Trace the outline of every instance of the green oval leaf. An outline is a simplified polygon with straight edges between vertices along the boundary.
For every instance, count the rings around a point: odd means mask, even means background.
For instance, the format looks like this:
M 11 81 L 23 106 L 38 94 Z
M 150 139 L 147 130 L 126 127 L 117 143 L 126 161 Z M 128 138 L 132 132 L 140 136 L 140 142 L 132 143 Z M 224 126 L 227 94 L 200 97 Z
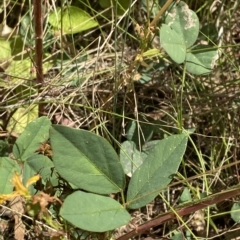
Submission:
M 189 52 L 186 56 L 186 68 L 189 73 L 196 74 L 196 75 L 209 74 L 212 70 L 216 61 L 218 58 L 218 51 L 214 49 L 206 49 L 206 46 L 201 48 L 201 46 L 199 46 L 196 53 L 192 52 L 194 53 Z
M 88 131 L 74 129 L 58 125 L 54 125 L 50 130 L 50 140 L 53 151 L 53 161 L 56 169 L 63 178 L 77 187 L 89 191 L 102 194 L 107 194 L 121 191 L 125 185 L 125 176 L 117 154 L 109 143 L 103 138 Z
M 184 203 L 187 202 L 192 201 L 191 193 L 190 192 L 189 188 L 185 187 L 180 197 L 179 201 L 180 203 Z
M 51 125 L 51 124 L 50 120 L 46 117 L 41 117 L 32 122 L 28 124 L 23 132 L 20 136 L 15 143 L 13 147 L 13 154 L 16 158 L 21 160 L 24 161 L 28 158 L 32 156 L 37 154 L 36 151 L 40 146 L 43 142 L 47 141 L 49 137 L 49 129 Z
M 186 47 L 184 41 L 184 40 L 181 35 L 180 35 L 174 30 L 170 27 L 164 24 L 163 24 L 160 30 L 160 41 L 161 45 L 168 54 L 172 59 L 174 61 L 179 64 L 184 62 L 186 55 Z
M 181 1 L 172 7 L 171 6 L 169 13 L 168 13 L 166 18 L 165 23 L 173 29 L 178 35 L 180 37 L 185 40 L 184 41 L 185 45 L 187 48 L 193 45 L 197 39 L 199 32 L 199 20 L 195 12 L 191 10 L 185 2 Z
M 97 26 L 98 24 L 88 13 L 79 8 L 72 6 L 68 6 L 70 7 L 65 8 L 61 14 L 61 8 L 57 8 L 57 10 L 56 11 L 52 11 L 49 16 L 49 22 L 53 27 L 55 34 L 61 33 L 61 26 L 63 34 L 72 34 L 81 32 L 92 28 Z M 62 17 L 62 22 L 61 20 Z
M 129 184 L 129 188 L 127 194 L 127 204 L 129 208 L 134 209 L 144 206 L 151 201 L 157 196 L 159 190 L 167 186 L 171 181 L 171 176 L 176 173 L 181 161 L 186 148 L 187 142 L 187 134 L 181 134 L 179 135 L 174 135 L 167 138 L 158 142 L 149 153 L 148 156 L 141 166 L 135 171 L 131 179 Z
M 125 210 L 123 206 L 113 199 L 109 197 L 101 196 L 95 194 L 82 192 L 83 191 L 77 191 L 67 197 L 64 202 L 60 210 L 60 215 L 69 222 L 77 227 L 88 231 L 95 232 L 105 232 L 116 228 L 126 224 L 130 221 L 130 217 L 129 213 Z
M 231 217 L 236 223 L 240 223 L 240 202 L 236 202 L 238 203 L 234 203 L 231 209 Z

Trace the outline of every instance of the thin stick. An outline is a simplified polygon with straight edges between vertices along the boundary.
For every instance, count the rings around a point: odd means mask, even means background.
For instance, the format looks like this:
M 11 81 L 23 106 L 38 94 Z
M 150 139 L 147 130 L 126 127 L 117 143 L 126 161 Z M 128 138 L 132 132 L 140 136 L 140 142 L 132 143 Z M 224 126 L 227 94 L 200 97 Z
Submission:
M 174 0 L 168 0 L 160 10 L 153 20 L 150 24 L 150 27 L 154 27 L 156 24 L 156 23 L 161 16 L 166 10 L 173 1 Z
M 36 73 L 36 80 L 38 87 L 38 93 L 40 94 L 42 88 L 44 76 L 43 78 L 43 35 L 42 6 L 42 1 L 40 0 L 33 0 L 34 10 L 34 15 L 35 35 L 35 47 L 36 53 L 35 51 L 36 57 L 35 63 Z M 38 112 L 39 117 L 43 115 L 44 113 L 44 104 L 41 104 L 40 102 L 39 107 L 39 114 Z
M 184 216 L 202 209 L 225 200 L 236 196 L 240 194 L 240 187 L 239 185 L 232 188 L 234 189 L 227 190 L 224 192 L 219 193 L 211 195 L 195 203 L 184 206 L 176 210 L 176 215 L 175 213 L 171 211 L 163 214 L 150 221 L 143 224 L 139 226 L 134 230 L 118 238 L 117 240 L 127 240 L 135 236 L 139 235 L 156 226 L 158 226 L 170 220 L 177 218 L 177 216 Z

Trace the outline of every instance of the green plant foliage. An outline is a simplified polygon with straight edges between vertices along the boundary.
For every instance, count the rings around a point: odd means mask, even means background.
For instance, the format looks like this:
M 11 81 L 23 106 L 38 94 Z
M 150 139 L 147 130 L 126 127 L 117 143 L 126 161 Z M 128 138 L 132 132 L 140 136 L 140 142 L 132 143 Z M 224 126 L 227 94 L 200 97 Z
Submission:
M 57 186 L 58 185 L 59 177 L 54 169 L 54 167 L 53 163 L 47 156 L 41 155 L 34 155 L 30 157 L 24 162 L 24 165 L 26 165 L 31 169 L 33 174 L 32 176 L 35 174 L 40 174 L 42 183 L 45 184 L 53 186 Z M 61 191 L 58 189 L 56 189 L 56 191 Z
M 180 164 L 187 145 L 187 138 L 188 138 L 186 134 L 182 134 L 178 135 L 174 135 L 167 138 L 158 142 L 150 152 L 147 158 L 143 163 L 134 173 L 129 184 L 127 195 L 127 206 L 132 209 L 136 209 L 145 205 L 154 199 L 157 195 L 159 190 L 169 184 L 171 180 L 171 176 L 175 174 Z
M 236 223 L 240 223 L 240 202 L 236 202 L 238 203 L 234 203 L 231 209 L 231 217 Z
M 218 31 L 215 24 L 209 22 L 205 22 L 201 29 L 200 33 L 201 33 L 199 37 L 202 40 L 208 42 L 209 45 L 213 44 L 213 43 L 217 45 L 218 39 Z
M 22 175 L 22 179 L 23 185 L 27 186 L 26 185 L 27 181 L 33 176 L 37 173 L 26 163 L 26 162 L 25 160 L 23 167 Z M 33 196 L 36 192 L 36 190 L 35 190 L 33 185 L 30 185 L 28 188 L 29 191 Z
M 183 234 L 183 233 L 178 231 L 174 231 L 174 236 L 170 239 L 173 240 L 182 240 L 186 239 Z
M 123 169 L 116 153 L 109 143 L 105 139 L 85 130 L 79 130 L 57 125 L 54 125 L 50 130 L 50 140 L 53 151 L 53 160 L 55 168 L 62 177 L 70 183 L 79 188 L 93 192 L 103 194 L 115 193 L 121 191 L 125 185 L 125 177 Z
M 199 21 L 197 16 L 195 12 L 189 9 L 188 5 L 185 2 L 181 1 L 180 2 L 174 5 L 170 10 L 166 17 L 165 22 L 172 29 L 178 34 L 178 38 L 180 38 L 184 40 L 184 45 L 185 43 L 186 48 L 188 48 L 194 44 L 197 39 L 199 32 Z
M 125 210 L 123 206 L 113 199 L 109 197 L 101 196 L 95 194 L 82 192 L 83 191 L 77 191 L 67 197 L 64 202 L 60 210 L 60 214 L 64 219 L 68 221 L 75 226 L 88 231 L 97 232 L 103 232 L 107 231 L 112 230 L 128 223 L 130 219 L 129 213 Z
M 169 62 L 164 61 L 163 58 L 161 58 L 156 62 L 151 59 L 148 59 L 144 62 L 147 64 L 152 67 L 148 68 L 142 66 L 141 68 L 140 66 L 139 73 L 141 74 L 141 78 L 138 81 L 138 83 L 145 84 L 150 81 L 151 81 L 153 77 L 156 72 L 160 72 L 165 69 L 169 66 Z
M 185 187 L 180 197 L 179 201 L 180 203 L 184 203 L 187 202 L 192 201 L 191 193 L 190 192 L 189 188 L 187 188 Z
M 41 208 L 40 204 L 36 204 L 28 203 L 26 204 L 27 206 L 28 211 L 27 212 L 29 215 L 30 216 L 34 218 L 36 218 L 39 214 L 41 210 Z
M 62 34 L 73 34 L 88 30 L 97 26 L 98 24 L 88 13 L 79 8 L 73 6 L 69 6 L 69 7 L 64 8 L 62 14 L 61 12 L 61 8 L 57 8 L 56 11 L 52 11 L 49 16 L 49 22 L 53 27 L 54 33 L 58 35 L 62 32 Z
M 136 146 L 139 147 L 139 143 L 142 145 L 146 142 L 150 141 L 154 133 L 158 132 L 158 128 L 156 126 L 148 124 L 141 123 L 137 124 L 136 121 L 130 121 L 126 129 L 126 133 L 125 137 L 129 140 L 135 142 Z M 140 120 L 145 120 L 140 117 Z M 138 128 L 140 128 L 140 131 L 138 131 Z
M 29 107 L 30 106 L 22 107 L 18 108 L 14 113 L 10 119 L 7 126 L 7 130 L 11 132 L 12 131 L 18 134 L 20 134 L 23 132 L 25 128 L 28 124 L 29 123 L 34 120 L 38 117 L 38 105 L 33 105 L 35 106 Z
M 181 1 L 173 6 L 170 10 L 165 20 L 166 26 L 164 23 L 160 30 L 160 41 L 162 46 L 174 61 L 179 64 L 184 62 L 186 55 L 186 49 L 194 44 L 198 36 L 199 30 L 199 21 L 197 15 L 193 11 L 189 9 L 187 4 Z
M 45 182 L 49 179 L 51 178 L 52 170 L 53 166 L 54 167 L 53 163 L 47 156 L 41 155 L 35 155 L 30 157 L 29 157 L 24 164 L 28 164 L 30 168 L 34 170 L 34 173 L 38 173 L 41 175 L 41 179 Z
M 15 77 L 17 78 L 11 77 L 11 80 L 3 87 L 7 88 L 11 88 L 14 87 L 18 84 L 29 84 L 28 81 L 33 79 L 36 77 L 34 71 L 31 72 L 31 69 L 34 67 L 31 59 L 29 58 L 25 59 L 16 61 L 11 61 L 9 67 L 4 71 L 11 76 L 17 76 Z M 45 62 L 47 63 L 43 64 L 43 70 L 45 74 L 50 67 L 51 69 L 52 63 L 50 62 Z M 18 78 L 18 76 L 21 76 L 21 78 Z
M 214 64 L 218 57 L 218 54 L 216 50 L 204 50 L 204 47 L 200 48 L 198 45 L 198 49 L 197 54 L 194 48 L 191 48 L 196 41 L 199 33 L 199 21 L 196 13 L 189 9 L 188 5 L 182 1 L 172 6 L 165 20 L 165 24 L 163 24 L 160 30 L 160 42 L 162 46 L 168 54 L 172 59 L 174 61 L 179 64 L 185 61 L 186 63 L 186 68 L 188 72 L 198 75 L 210 73 L 212 69 Z
M 27 159 L 24 163 L 23 168 L 23 184 L 25 185 L 30 178 L 36 174 L 40 174 L 42 182 L 46 185 L 47 181 L 52 181 L 50 182 L 56 181 L 57 177 L 55 173 L 52 170 L 54 166 L 53 167 L 53 162 L 47 157 L 43 155 L 33 155 Z M 30 191 L 33 195 L 36 191 L 32 185 L 28 187 Z
M 6 73 L 12 76 L 16 76 L 16 78 L 11 78 L 11 80 L 7 86 L 8 88 L 12 88 L 12 87 L 17 85 L 18 84 L 23 84 L 28 82 L 26 80 L 31 79 L 35 78 L 35 73 L 31 73 L 30 70 L 33 66 L 33 64 L 29 58 L 27 59 L 16 61 L 12 61 L 8 68 L 6 69 Z M 17 77 L 21 75 L 21 79 Z M 25 81 L 24 78 L 26 79 Z
M 0 4 L 0 152 L 0 202 L 3 209 L 5 204 L 14 210 L 12 202 L 16 196 L 20 197 L 24 212 L 18 210 L 21 225 L 14 233 L 9 232 L 14 219 L 6 219 L 0 239 L 19 238 L 18 229 L 26 238 L 85 239 L 129 239 L 146 238 L 157 223 L 166 223 L 163 237 L 174 240 L 195 239 L 211 238 L 219 238 L 219 229 L 229 230 L 217 217 L 225 215 L 226 219 L 240 224 L 240 202 L 232 202 L 233 198 L 237 199 L 239 187 L 227 177 L 235 172 L 234 157 L 239 148 L 238 140 L 239 136 L 238 118 L 239 112 L 239 72 L 238 29 L 239 1 L 196 1 L 162 0 L 95 0 L 52 1 L 42 4 L 40 0 L 33 1 L 3 0 Z M 150 201 L 156 204 L 160 196 L 167 207 L 165 213 L 157 216 L 151 221 L 139 220 L 132 210 L 137 209 L 141 216 Z M 217 71 L 209 77 L 193 77 L 192 75 L 210 74 L 219 56 Z M 230 205 L 231 210 L 219 207 L 223 200 Z M 189 223 L 188 216 L 192 210 L 198 210 Z M 221 193 L 216 193 L 224 180 L 227 189 L 221 189 Z M 134 224 L 126 235 L 122 225 L 128 226 Z M 218 173 L 219 179 L 206 175 L 206 171 L 210 174 Z M 39 234 L 39 227 L 48 234 Z M 179 186 L 183 191 L 175 191 L 175 186 Z M 187 154 L 183 155 L 189 139 Z M 174 199 L 168 197 L 174 191 Z M 45 113 L 47 117 L 37 118 Z M 60 125 L 51 125 L 55 121 Z M 226 157 L 228 162 L 222 162 Z M 70 124 L 73 128 L 65 127 Z M 2 215 L 0 210 L 0 224 Z
M 149 152 L 159 141 L 160 140 L 156 140 L 154 141 L 146 142 L 142 147 L 142 151 L 140 152 L 136 146 L 135 142 L 131 141 L 126 141 L 121 145 L 120 156 L 120 160 L 123 166 L 125 174 L 127 174 L 130 178 L 135 171 L 143 162 L 148 156 Z
M 153 141 L 146 142 L 142 147 L 142 153 L 143 151 L 146 155 L 147 157 L 151 151 L 155 146 L 155 145 L 159 143 L 160 140 L 151 140 Z
M 9 81 L 2 81 L 0 78 L 0 86 L 9 89 L 14 88 L 18 85 L 22 84 L 26 85 L 33 84 L 33 83 L 29 81 L 35 79 L 36 75 L 35 71 L 30 70 L 34 69 L 34 65 L 32 61 L 33 55 L 30 59 L 29 56 L 30 52 L 22 54 L 20 53 L 24 51 L 25 45 L 23 41 L 19 35 L 14 36 L 8 41 L 4 39 L 0 38 L 0 64 L 4 69 L 6 74 L 8 74 L 12 77 L 9 77 Z M 48 61 L 43 64 L 43 72 L 46 73 L 53 65 L 51 61 Z M 13 57 L 13 60 L 9 58 Z
M 20 168 L 18 164 L 10 158 L 8 157 L 0 157 L 0 194 L 8 194 L 12 192 L 13 190 L 13 186 L 11 182 L 11 180 L 13 176 L 15 171 L 18 172 L 20 172 Z
M 27 125 L 24 131 L 20 136 L 15 143 L 13 147 L 13 153 L 15 157 L 16 158 L 22 161 L 24 161 L 28 158 L 32 156 L 37 154 L 35 150 L 38 150 L 42 143 L 48 140 L 49 136 L 49 129 L 51 125 L 51 124 L 50 120 L 46 117 L 42 117 L 33 121 Z
M 193 74 L 199 75 L 203 74 L 207 74 L 211 72 L 215 63 L 218 58 L 218 51 L 215 49 L 206 49 L 206 47 L 204 46 L 198 46 L 197 51 L 197 53 L 190 53 L 192 52 L 187 53 L 186 58 L 186 67 L 187 71 Z M 195 50 L 194 48 L 193 51 Z M 200 48 L 200 52 L 199 50 Z
M 186 55 L 186 45 L 185 47 L 184 39 L 174 30 L 169 26 L 165 24 L 163 24 L 160 31 L 160 39 L 161 45 L 173 60 L 174 61 L 179 64 L 184 62 Z
M 120 153 L 120 160 L 123 166 L 123 167 L 125 174 L 131 177 L 134 172 L 142 163 L 145 156 L 143 152 L 142 154 L 136 147 L 136 146 L 135 142 L 131 141 L 126 141 L 122 143 Z

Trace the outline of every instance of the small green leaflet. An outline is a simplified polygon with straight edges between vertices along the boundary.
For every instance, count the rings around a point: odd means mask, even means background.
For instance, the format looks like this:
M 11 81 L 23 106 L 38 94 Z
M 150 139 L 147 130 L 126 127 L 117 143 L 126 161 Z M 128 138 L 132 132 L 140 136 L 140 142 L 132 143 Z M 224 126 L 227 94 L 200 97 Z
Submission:
M 97 26 L 98 24 L 88 13 L 79 8 L 72 6 L 63 9 L 61 13 L 61 8 L 57 8 L 56 11 L 52 11 L 49 16 L 49 22 L 53 27 L 55 35 L 56 34 L 60 34 L 61 32 L 61 26 L 62 28 L 62 33 L 65 34 L 73 34 L 81 32 L 92 28 Z M 61 20 L 62 17 L 62 22 Z

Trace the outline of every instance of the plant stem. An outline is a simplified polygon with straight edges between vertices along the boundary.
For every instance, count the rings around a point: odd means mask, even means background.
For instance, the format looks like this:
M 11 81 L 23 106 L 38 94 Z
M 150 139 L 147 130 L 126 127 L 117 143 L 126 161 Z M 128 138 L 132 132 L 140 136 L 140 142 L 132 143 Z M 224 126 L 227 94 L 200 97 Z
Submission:
M 41 0 L 33 0 L 34 10 L 34 17 L 35 37 L 35 52 L 36 56 L 35 59 L 36 76 L 36 80 L 38 87 L 38 92 L 39 94 L 42 90 L 43 80 L 44 82 L 43 73 L 43 30 L 42 2 Z M 44 113 L 44 104 L 39 103 L 39 109 L 38 113 L 39 117 L 43 115 Z
M 166 10 L 173 1 L 174 0 L 168 0 L 160 10 L 151 23 L 150 22 L 150 27 L 154 27 L 155 26 L 157 21 L 158 21 L 161 16 Z

